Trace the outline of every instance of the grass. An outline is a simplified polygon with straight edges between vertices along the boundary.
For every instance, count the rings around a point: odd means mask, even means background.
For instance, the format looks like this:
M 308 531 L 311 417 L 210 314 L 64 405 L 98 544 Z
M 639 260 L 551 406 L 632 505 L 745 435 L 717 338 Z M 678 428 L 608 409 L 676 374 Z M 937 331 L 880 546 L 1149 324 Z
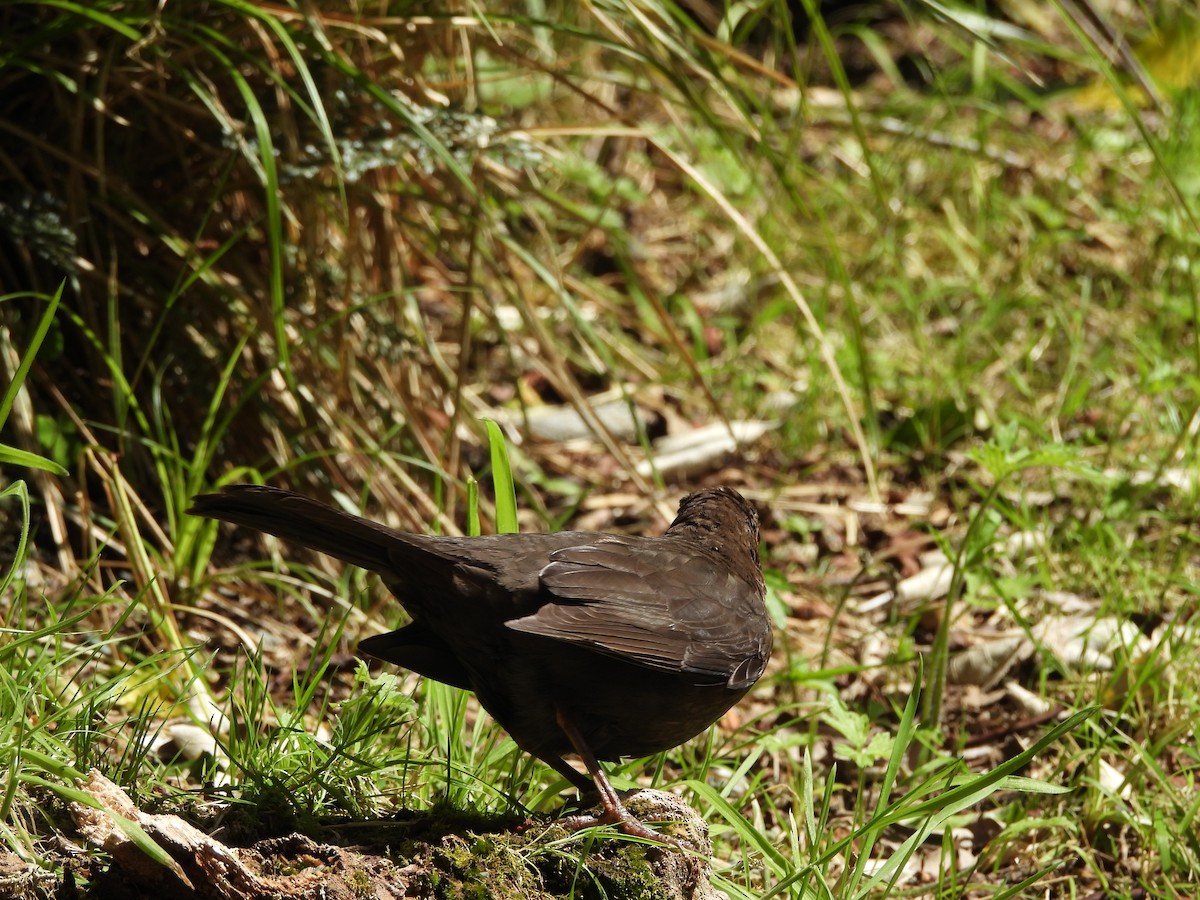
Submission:
M 515 819 L 560 808 L 562 781 L 516 748 L 461 692 L 355 663 L 354 642 L 395 623 L 396 605 L 373 579 L 267 541 L 249 543 L 185 515 L 190 496 L 217 484 L 254 479 L 293 486 L 412 529 L 653 528 L 693 483 L 731 482 L 761 502 L 777 638 L 774 666 L 750 698 L 711 733 L 661 757 L 616 766 L 615 784 L 667 784 L 703 813 L 714 835 L 713 883 L 736 897 L 1186 896 L 1200 876 L 1194 518 L 1200 346 L 1195 269 L 1197 112 L 1187 5 L 1164 4 L 1155 23 L 1100 10 L 1134 55 L 1113 64 L 1097 31 L 1057 3 L 1040 20 L 998 21 L 967 7 L 909 8 L 875 28 L 833 18 L 792 30 L 779 4 L 705 33 L 671 6 L 649 3 L 392 18 L 212 3 L 195 17 L 102 1 L 85 8 L 11 3 L 1 16 L 0 84 L 1 354 L 10 385 L 0 405 L 4 566 L 0 571 L 0 841 L 32 871 L 103 888 L 108 855 L 69 860 L 56 850 L 90 767 L 122 784 L 141 810 L 176 813 L 244 843 L 297 830 L 342 845 L 417 810 L 429 831 L 488 834 L 509 881 L 528 894 L 633 896 L 608 869 L 611 835 L 580 844 L 549 832 L 498 843 Z M 767 435 L 691 473 L 637 469 L 660 429 L 770 419 Z M 558 404 L 578 411 L 592 438 L 565 444 L 530 437 L 528 411 Z M 424 859 L 443 897 L 471 887 L 470 866 L 435 841 Z M 589 401 L 609 389 L 639 415 L 631 438 L 598 422 Z M 921 554 L 940 548 L 953 563 L 942 592 L 917 592 L 905 578 L 939 565 Z M 510 443 L 513 487 L 480 490 L 498 470 L 499 433 Z M 987 650 L 1008 647 L 972 681 L 961 672 Z M 1156 78 L 1158 105 L 1139 86 L 1140 66 Z

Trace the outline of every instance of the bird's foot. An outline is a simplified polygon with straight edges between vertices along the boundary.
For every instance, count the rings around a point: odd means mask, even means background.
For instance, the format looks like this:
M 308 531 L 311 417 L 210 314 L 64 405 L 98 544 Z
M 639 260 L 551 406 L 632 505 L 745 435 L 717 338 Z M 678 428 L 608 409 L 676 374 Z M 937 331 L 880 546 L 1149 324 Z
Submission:
M 583 762 L 598 795 L 601 809 L 599 814 L 571 815 L 558 821 L 571 832 L 595 825 L 615 825 L 625 834 L 660 845 L 666 845 L 684 851 L 688 848 L 677 839 L 657 833 L 648 828 L 637 818 L 629 812 L 601 767 L 596 757 L 571 718 L 556 708 L 556 721 Z M 549 757 L 546 761 L 585 793 L 590 793 L 588 781 L 561 757 Z
M 673 794 L 655 789 L 639 789 L 628 795 L 629 803 L 638 811 L 637 815 L 630 811 L 614 792 L 615 806 L 611 807 L 603 802 L 594 805 L 590 811 L 559 816 L 553 823 L 571 832 L 598 826 L 615 825 L 621 832 L 651 844 L 659 850 L 667 848 L 678 850 L 690 858 L 706 859 L 712 855 L 712 845 L 705 822 L 693 809 Z M 515 829 L 519 834 L 548 824 L 545 819 L 531 817 Z M 682 833 L 679 838 L 653 830 L 645 825 L 645 821 L 668 824 L 675 833 Z
M 557 823 L 572 832 L 594 826 L 614 825 L 624 834 L 657 844 L 664 844 L 682 851 L 689 849 L 684 843 L 673 837 L 659 833 L 649 828 L 629 812 L 621 801 L 614 795 L 606 796 L 602 794 L 602 807 L 600 813 L 575 814 L 558 819 Z

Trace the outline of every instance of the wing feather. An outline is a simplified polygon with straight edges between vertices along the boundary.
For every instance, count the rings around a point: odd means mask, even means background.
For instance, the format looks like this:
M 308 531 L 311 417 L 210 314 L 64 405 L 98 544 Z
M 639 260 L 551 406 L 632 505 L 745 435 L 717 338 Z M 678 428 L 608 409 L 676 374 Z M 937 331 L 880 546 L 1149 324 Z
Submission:
M 735 575 L 721 561 L 698 553 L 694 547 L 662 540 L 615 536 L 555 551 L 538 577 L 550 600 L 531 615 L 509 621 L 507 626 L 519 631 L 584 645 L 660 670 L 691 673 L 704 681 L 724 682 L 735 688 L 745 688 L 760 676 L 770 649 L 770 629 L 746 626 L 755 619 L 756 589 Z

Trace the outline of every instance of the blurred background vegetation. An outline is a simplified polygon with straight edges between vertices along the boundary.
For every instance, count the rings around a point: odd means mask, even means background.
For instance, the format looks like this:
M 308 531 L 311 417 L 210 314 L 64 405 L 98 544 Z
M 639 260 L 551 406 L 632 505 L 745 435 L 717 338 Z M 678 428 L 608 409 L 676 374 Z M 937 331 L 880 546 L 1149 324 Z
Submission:
M 1142 307 L 1136 292 L 1169 279 L 1189 303 L 1188 274 L 1172 263 L 1189 246 L 1192 157 L 1136 133 L 1095 130 L 1063 140 L 1074 116 L 1163 98 L 1139 96 L 1147 77 L 1124 29 L 1151 26 L 1134 9 L 1016 4 L 991 10 L 932 4 L 736 4 L 589 4 L 461 12 L 216 3 L 145 10 L 133 4 L 5 4 L 3 218 L 6 245 L 0 274 L 8 291 L 50 293 L 66 278 L 64 309 L 39 357 L 33 409 L 17 440 L 68 464 L 87 446 L 120 454 L 122 474 L 174 524 L 185 493 L 237 466 L 354 495 L 366 489 L 410 524 L 427 523 L 433 506 L 454 512 L 465 476 L 480 463 L 481 416 L 559 402 L 581 408 L 603 391 L 653 412 L 636 437 L 653 437 L 662 416 L 691 423 L 760 418 L 779 422 L 772 482 L 786 482 L 814 445 L 851 446 L 865 475 L 894 438 L 902 449 L 937 450 L 977 422 L 1016 416 L 1039 426 L 1085 411 L 1092 384 L 1075 374 L 1081 360 L 1130 352 L 1090 326 L 1084 334 L 1048 300 L 1068 272 L 1086 313 Z M 646 489 L 624 444 L 588 417 L 610 460 L 550 464 L 533 451 L 523 474 L 555 508 L 624 480 Z M 1190 135 L 1193 32 L 1182 5 L 1155 10 L 1178 49 L 1152 58 L 1182 84 L 1175 137 Z M 26 347 L 41 300 L 26 296 L 4 304 L 13 347 Z M 1145 172 L 1134 163 L 1152 152 L 1161 166 Z M 1031 401 L 1058 387 L 1051 410 Z

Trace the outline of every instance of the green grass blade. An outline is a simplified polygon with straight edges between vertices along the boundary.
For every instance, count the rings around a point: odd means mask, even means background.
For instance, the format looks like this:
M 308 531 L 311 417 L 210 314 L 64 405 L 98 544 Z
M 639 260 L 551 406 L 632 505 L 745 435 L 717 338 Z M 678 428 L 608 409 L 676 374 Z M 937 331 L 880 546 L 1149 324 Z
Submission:
M 29 345 L 0 401 L 0 429 L 5 424 L 18 392 L 24 383 L 34 360 L 52 323 L 62 296 L 65 282 L 60 284 L 54 295 L 11 294 L 0 297 L 0 302 L 18 297 L 41 297 L 49 302 L 40 318 Z M 0 464 L 5 463 L 46 470 L 58 475 L 66 475 L 67 471 L 60 465 L 42 456 L 5 445 L 0 445 Z
M 498 424 L 490 419 L 484 419 L 487 430 L 490 451 L 496 511 L 496 528 L 498 533 L 516 533 L 519 529 L 516 510 L 515 490 L 506 442 Z
M 0 428 L 6 422 L 17 393 L 24 382 L 40 347 L 49 329 L 60 301 L 65 283 L 64 281 L 53 295 L 43 298 L 48 300 L 48 305 L 40 319 L 24 356 L 21 360 L 11 382 L 0 399 Z M 18 297 L 37 297 L 42 295 L 12 294 L 0 297 L 0 302 Z
M 106 806 L 97 798 L 86 791 L 33 775 L 21 775 L 22 783 L 39 785 L 48 789 L 68 801 L 76 802 L 105 813 L 129 839 L 133 843 L 154 861 L 169 869 L 190 888 L 192 883 L 177 862 L 136 822 Z
M 467 502 L 468 520 L 467 535 L 472 536 L 477 536 L 481 534 L 481 527 L 478 508 L 479 497 L 478 488 L 478 482 L 474 477 L 467 479 Z
M 68 474 L 67 470 L 57 463 L 40 455 L 6 445 L 0 445 L 0 465 L 9 464 L 48 471 L 57 475 L 63 476 Z

